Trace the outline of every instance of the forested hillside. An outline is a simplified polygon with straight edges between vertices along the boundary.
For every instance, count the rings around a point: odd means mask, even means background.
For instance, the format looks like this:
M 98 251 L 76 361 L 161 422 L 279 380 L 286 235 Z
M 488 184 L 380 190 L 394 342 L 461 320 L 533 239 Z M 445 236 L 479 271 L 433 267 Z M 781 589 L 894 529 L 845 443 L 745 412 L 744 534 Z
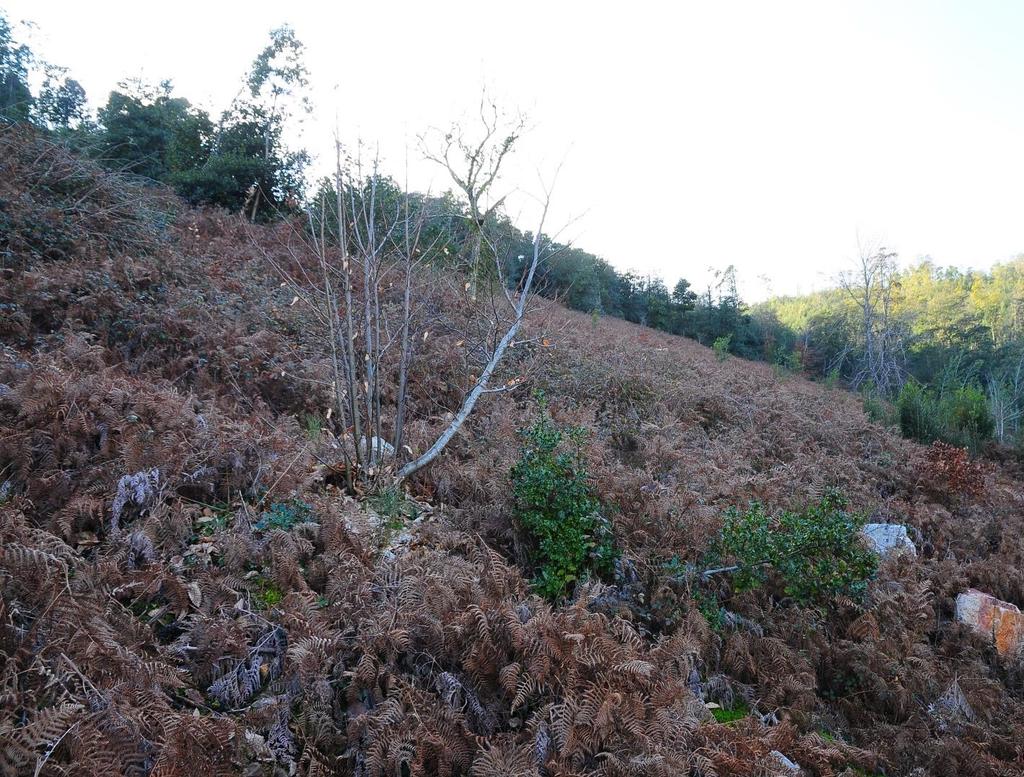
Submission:
M 801 368 L 818 375 L 839 374 L 868 393 L 895 400 L 898 423 L 907 435 L 928 442 L 936 438 L 977 448 L 992 439 L 1009 447 L 1019 446 L 1024 384 L 1024 318 L 1024 259 L 997 265 L 987 272 L 966 272 L 925 262 L 897 271 L 893 256 L 882 249 L 861 264 L 873 277 L 876 293 L 865 296 L 863 280 L 810 296 L 773 300 L 759 308 L 760 314 L 776 318 L 794 337 Z M 866 335 L 875 337 L 874 359 L 879 370 L 890 375 L 889 385 L 880 386 L 866 367 Z
M 855 319 L 847 302 L 821 308 L 846 326 L 847 356 L 834 380 L 809 380 L 824 318 L 795 318 L 807 301 L 772 304 L 804 344 L 789 361 L 739 359 L 725 328 L 706 345 L 659 328 L 752 325 L 762 311 L 745 311 L 726 272 L 720 298 L 703 303 L 681 283 L 656 322 L 649 304 L 619 319 L 573 297 L 586 273 L 573 264 L 605 268 L 610 289 L 624 277 L 548 237 L 543 217 L 530 231 L 513 228 L 491 186 L 515 145 L 516 122 L 494 108 L 425 147 L 451 172 L 453 194 L 432 199 L 340 154 L 333 174 L 300 197 L 244 165 L 290 180 L 266 116 L 250 103 L 209 129 L 216 141 L 191 158 L 181 135 L 158 133 L 148 160 L 171 166 L 143 173 L 94 150 L 116 122 L 109 112 L 95 128 L 46 118 L 47 92 L 32 94 L 6 31 L 0 175 L 0 775 L 304 775 L 520 777 L 1018 775 L 1024 772 L 1024 472 L 1008 448 L 985 448 L 968 379 L 936 397 L 943 433 L 921 445 L 871 416 L 889 412 L 878 381 L 892 375 L 896 411 L 910 408 L 904 372 L 929 363 L 923 355 L 891 370 L 892 344 L 911 357 L 926 344 L 971 351 L 930 322 L 976 313 L 984 336 L 1000 331 L 977 380 L 1007 361 L 1016 321 L 993 300 L 1011 278 L 1003 268 L 965 282 L 930 271 L 888 272 Z M 232 116 L 257 122 L 263 151 L 225 152 Z M 246 83 L 259 85 L 298 49 L 280 32 Z M 141 107 L 209 126 L 167 92 L 139 99 Z M 979 455 L 942 441 L 951 429 L 966 434 Z M 894 321 L 916 321 L 918 340 L 898 340 Z M 849 391 L 866 368 L 875 391 Z

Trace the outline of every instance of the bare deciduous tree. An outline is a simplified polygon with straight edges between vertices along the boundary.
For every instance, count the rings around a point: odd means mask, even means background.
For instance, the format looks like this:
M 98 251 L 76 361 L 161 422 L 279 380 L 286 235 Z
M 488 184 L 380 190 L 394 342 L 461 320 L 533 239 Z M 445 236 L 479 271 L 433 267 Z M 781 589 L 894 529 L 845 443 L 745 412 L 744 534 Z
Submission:
M 1007 365 L 1001 373 L 991 376 L 987 389 L 988 406 L 994 422 L 994 434 L 997 440 L 1003 442 L 1016 436 L 1020 428 L 1020 421 L 1024 413 L 1021 408 L 1024 391 L 1024 354 L 1017 359 L 1016 365 Z
M 348 478 L 373 479 L 401 446 L 406 406 L 407 374 L 413 355 L 414 332 L 420 320 L 413 296 L 419 266 L 430 259 L 434 245 L 420 245 L 426 213 L 421 206 L 414 207 L 408 190 L 399 198 L 381 196 L 388 183 L 380 176 L 376 158 L 365 177 L 357 160 L 354 173 L 344 165 L 339 143 L 332 191 L 323 193 L 309 213 L 309 232 L 320 269 L 320 278 L 303 277 L 299 282 L 283 272 L 285 279 L 323 322 L 330 345 L 333 398 L 332 411 L 337 412 L 342 435 L 350 438 L 342 447 Z M 382 399 L 386 363 L 398 361 L 398 376 L 394 404 L 386 413 Z M 382 300 L 382 289 L 392 290 L 396 285 L 403 290 L 399 300 Z
M 402 481 L 432 463 L 465 423 L 482 396 L 508 391 L 522 383 L 522 374 L 502 367 L 510 350 L 526 343 L 518 337 L 529 308 L 538 267 L 558 247 L 544 231 L 553 188 L 545 186 L 540 202 L 540 219 L 522 276 L 511 282 L 504 277 L 505 256 L 498 236 L 487 234 L 488 221 L 501 207 L 504 197 L 482 206 L 516 137 L 498 133 L 485 112 L 482 138 L 471 143 L 456 128 L 449 148 L 471 149 L 465 159 L 467 171 L 460 170 L 450 154 L 445 167 L 467 197 L 475 228 L 471 233 L 474 261 L 482 261 L 484 243 L 495 266 L 483 285 L 479 266 L 472 267 L 474 289 L 454 283 L 451 292 L 464 295 L 465 304 L 452 311 L 426 309 L 446 277 L 431 266 L 439 255 L 444 236 L 427 245 L 422 238 L 428 216 L 424 198 L 405 192 L 398 197 L 379 173 L 376 159 L 365 177 L 358 161 L 345 160 L 338 145 L 334 181 L 309 210 L 307 231 L 301 236 L 317 257 L 318 273 L 278 271 L 299 299 L 303 300 L 321 322 L 330 347 L 333 398 L 331 412 L 336 414 L 349 486 L 387 476 Z M 464 350 L 468 382 L 463 398 L 436 439 L 418 454 L 406 442 L 408 377 L 419 346 L 429 332 L 428 326 L 452 334 Z
M 479 108 L 480 132 L 477 137 L 470 137 L 462 126 L 453 125 L 439 141 L 421 137 L 422 152 L 426 158 L 444 167 L 453 182 L 465 198 L 468 206 L 470 289 L 470 297 L 476 299 L 482 250 L 486 241 L 485 231 L 488 222 L 504 204 L 507 195 L 496 196 L 493 191 L 503 165 L 524 129 L 525 121 L 521 114 L 511 118 L 504 116 L 495 102 L 489 99 L 484 93 Z
M 905 373 L 905 336 L 904 329 L 894 315 L 895 296 L 899 286 L 897 278 L 896 253 L 881 247 L 870 249 L 861 247 L 855 269 L 839 274 L 840 284 L 857 306 L 861 316 L 861 335 L 863 352 L 860 363 L 851 383 L 856 387 L 869 384 L 882 395 L 890 395 L 901 387 Z

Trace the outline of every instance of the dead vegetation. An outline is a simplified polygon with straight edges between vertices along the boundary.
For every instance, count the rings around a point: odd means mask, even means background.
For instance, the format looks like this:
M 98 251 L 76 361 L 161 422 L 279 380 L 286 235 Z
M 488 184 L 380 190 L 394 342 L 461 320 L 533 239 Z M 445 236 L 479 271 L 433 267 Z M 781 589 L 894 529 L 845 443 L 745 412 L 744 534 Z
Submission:
M 0 134 L 4 271 L 0 294 L 0 774 L 606 775 L 759 775 L 784 773 L 779 753 L 817 775 L 1017 775 L 1024 770 L 1024 666 L 953 620 L 953 598 L 968 585 L 1024 605 L 1024 514 L 1020 482 L 994 463 L 981 468 L 951 452 L 929 452 L 867 421 L 856 397 L 736 359 L 721 361 L 694 343 L 615 320 L 592 321 L 550 303 L 539 310 L 549 338 L 530 349 L 532 384 L 545 390 L 557 420 L 590 428 L 586 459 L 621 552 L 613 578 L 581 584 L 573 600 L 552 606 L 530 593 L 521 537 L 512 518 L 508 475 L 531 405 L 526 387 L 484 400 L 435 463 L 409 480 L 409 494 L 345 494 L 332 422 L 328 354 L 317 327 L 260 256 L 265 252 L 286 268 L 298 251 L 290 226 L 253 227 L 226 215 L 187 210 L 97 171 L 35 136 Z M 885 560 L 865 599 L 807 608 L 760 590 L 724 595 L 722 611 L 708 612 L 687 569 L 702 559 L 727 507 L 757 500 L 774 509 L 801 508 L 832 489 L 843 491 L 858 511 L 911 526 L 919 556 Z M 409 374 L 407 445 L 420 452 L 446 427 L 472 382 L 451 338 L 441 331 L 425 339 Z M 428 304 L 457 310 L 461 299 L 452 293 Z M 716 721 L 716 709 L 738 711 L 734 722 Z

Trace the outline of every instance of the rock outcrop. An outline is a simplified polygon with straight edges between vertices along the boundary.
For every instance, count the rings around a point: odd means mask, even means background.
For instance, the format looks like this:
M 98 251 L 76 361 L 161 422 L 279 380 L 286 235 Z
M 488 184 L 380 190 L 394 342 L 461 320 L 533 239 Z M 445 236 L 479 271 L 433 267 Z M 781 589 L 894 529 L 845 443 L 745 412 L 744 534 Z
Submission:
M 893 552 L 907 552 L 915 556 L 917 552 L 915 544 L 910 538 L 906 526 L 901 524 L 868 523 L 863 527 L 862 532 L 875 551 L 881 556 L 885 556 Z
M 1024 647 L 1024 615 L 1017 606 L 1000 600 L 988 594 L 972 588 L 958 595 L 956 602 L 956 619 L 970 626 L 976 631 L 990 637 L 1001 655 L 1014 655 Z

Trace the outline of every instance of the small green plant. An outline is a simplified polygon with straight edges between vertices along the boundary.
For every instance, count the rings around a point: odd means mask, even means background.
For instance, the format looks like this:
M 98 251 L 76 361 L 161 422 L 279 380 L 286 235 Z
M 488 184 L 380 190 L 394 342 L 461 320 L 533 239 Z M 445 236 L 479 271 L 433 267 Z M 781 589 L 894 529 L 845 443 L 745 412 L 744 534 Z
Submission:
M 266 531 L 277 529 L 288 531 L 299 523 L 304 523 L 313 521 L 315 517 L 311 506 L 300 500 L 289 500 L 272 503 L 267 511 L 263 512 L 260 519 L 255 525 L 256 530 Z
M 283 600 L 284 596 L 283 592 L 273 582 L 261 577 L 256 580 L 258 586 L 258 590 L 254 596 L 254 600 L 260 608 L 265 610 L 270 609 L 278 604 Z
M 919 442 L 930 442 L 939 438 L 941 433 L 938 406 L 933 394 L 916 381 L 908 381 L 902 388 L 896 402 L 897 415 L 901 432 L 904 436 Z
M 983 442 L 991 438 L 995 430 L 995 426 L 984 391 L 975 385 L 967 385 L 943 396 L 943 414 L 949 426 L 960 435 L 960 442 L 975 449 Z
M 738 699 L 730 708 L 714 707 L 710 710 L 713 716 L 718 723 L 729 724 L 747 717 L 750 713 L 750 707 Z
M 538 404 L 538 413 L 533 425 L 520 431 L 523 442 L 519 461 L 513 466 L 510 473 L 519 523 L 533 543 L 534 562 L 537 569 L 534 585 L 543 596 L 554 599 L 566 593 L 588 569 L 605 575 L 610 572 L 615 557 L 609 525 L 599 514 L 600 504 L 591 487 L 582 452 L 586 432 L 579 428 L 560 429 L 550 416 L 543 393 L 535 394 Z
M 700 613 L 714 632 L 721 632 L 725 625 L 725 611 L 718 599 L 712 593 L 699 589 L 692 594 L 694 600 Z
M 415 505 L 398 486 L 389 485 L 373 492 L 367 500 L 370 506 L 381 516 L 387 519 L 414 519 L 418 512 Z
M 836 389 L 840 383 L 841 375 L 838 368 L 832 368 L 826 375 L 824 383 L 827 389 L 832 390 Z
M 229 505 L 219 505 L 204 510 L 204 514 L 196 520 L 198 535 L 209 537 L 228 528 L 233 512 Z
M 784 512 L 777 516 L 771 516 L 761 504 L 754 504 L 746 511 L 731 510 L 727 514 L 718 545 L 718 558 L 732 559 L 732 564 L 712 571 L 731 573 L 734 590 L 747 590 L 772 582 L 780 586 L 784 595 L 806 604 L 826 601 L 839 595 L 858 597 L 864 594 L 869 579 L 876 573 L 878 558 L 859 538 L 863 518 L 846 510 L 847 502 L 839 493 L 831 492 L 818 503 L 800 512 Z
M 729 357 L 732 338 L 732 334 L 728 334 L 719 337 L 714 340 L 712 347 L 718 361 L 724 361 Z
M 784 356 L 783 365 L 789 372 L 798 373 L 803 370 L 803 353 L 798 349 L 795 348 Z
M 321 436 L 323 425 L 322 419 L 318 416 L 313 414 L 305 414 L 303 418 L 302 426 L 308 437 L 313 441 L 317 440 Z
M 367 502 L 380 518 L 380 522 L 375 533 L 377 543 L 381 548 L 390 545 L 394 538 L 402 532 L 408 521 L 417 517 L 418 511 L 416 504 L 408 498 L 401 489 L 393 485 L 389 485 L 376 490 L 368 497 Z

